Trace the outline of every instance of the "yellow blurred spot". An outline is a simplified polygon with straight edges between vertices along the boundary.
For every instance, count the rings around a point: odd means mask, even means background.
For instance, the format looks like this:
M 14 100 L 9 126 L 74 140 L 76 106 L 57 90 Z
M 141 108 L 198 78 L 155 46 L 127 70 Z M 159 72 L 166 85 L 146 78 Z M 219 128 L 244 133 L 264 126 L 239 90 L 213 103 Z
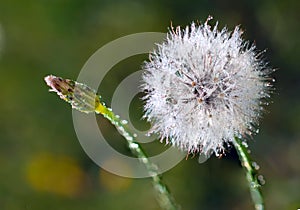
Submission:
M 118 192 L 126 190 L 131 184 L 132 180 L 132 179 L 119 176 L 116 175 L 108 172 L 104 170 L 100 170 L 100 172 L 99 177 L 101 186 L 102 186 L 109 191 L 114 192 Z M 115 166 L 113 167 L 118 167 L 121 171 L 123 170 L 129 172 L 127 171 L 131 171 L 131 170 L 128 165 L 120 160 L 114 159 L 110 159 L 105 162 L 104 163 L 104 169 L 106 164 L 111 165 Z
M 67 196 L 74 196 L 79 195 L 81 191 L 84 184 L 85 178 L 84 172 L 82 170 L 76 162 L 76 161 L 69 157 L 65 156 L 57 156 L 50 154 L 41 154 L 34 156 L 28 164 L 26 170 L 27 179 L 29 183 L 35 190 L 40 191 L 48 192 L 60 195 Z

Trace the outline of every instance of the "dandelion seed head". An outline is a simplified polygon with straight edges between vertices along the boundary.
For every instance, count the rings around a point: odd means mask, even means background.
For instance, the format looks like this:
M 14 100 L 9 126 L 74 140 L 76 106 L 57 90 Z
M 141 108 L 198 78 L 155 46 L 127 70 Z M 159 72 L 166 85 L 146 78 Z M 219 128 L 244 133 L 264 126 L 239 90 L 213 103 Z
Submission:
M 162 140 L 190 153 L 201 153 L 206 155 L 223 153 L 225 145 L 232 141 L 235 136 L 251 136 L 255 131 L 265 102 L 270 95 L 273 81 L 268 77 L 272 71 L 261 58 L 261 53 L 257 52 L 255 47 L 242 39 L 242 31 L 238 26 L 231 32 L 225 28 L 218 30 L 216 25 L 212 27 L 208 24 L 209 18 L 204 24 L 198 25 L 193 23 L 183 30 L 179 27 L 169 32 L 165 41 L 157 46 L 156 50 L 150 54 L 149 61 L 145 62 L 142 88 L 146 93 L 145 98 L 145 117 L 152 125 L 151 131 L 159 134 Z

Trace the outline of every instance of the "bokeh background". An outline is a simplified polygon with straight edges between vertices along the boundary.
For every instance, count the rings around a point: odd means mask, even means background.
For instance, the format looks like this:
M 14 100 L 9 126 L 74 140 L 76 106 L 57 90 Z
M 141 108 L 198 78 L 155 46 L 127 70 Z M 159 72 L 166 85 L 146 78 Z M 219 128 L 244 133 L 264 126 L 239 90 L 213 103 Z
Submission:
M 26 1 L 8 0 L 0 0 L 0 99 L 0 209 L 9 210 L 30 209 L 82 210 L 142 209 L 147 210 L 159 209 L 151 184 L 151 179 L 131 179 L 118 177 L 103 170 L 90 160 L 81 147 L 73 129 L 71 108 L 53 94 L 49 94 L 43 79 L 44 75 L 53 74 L 68 78 L 76 78 L 80 70 L 88 58 L 99 48 L 110 41 L 128 34 L 147 31 L 166 32 L 170 24 L 184 26 L 194 21 L 205 21 L 208 15 L 212 15 L 222 28 L 226 25 L 232 30 L 235 25 L 241 25 L 245 32 L 244 37 L 255 42 L 259 50 L 267 49 L 265 56 L 272 66 L 279 69 L 273 75 L 276 79 L 276 93 L 273 97 L 274 103 L 270 105 L 260 127 L 260 133 L 249 142 L 253 157 L 260 165 L 259 173 L 264 175 L 266 183 L 262 189 L 264 194 L 267 209 L 300 209 L 300 64 L 300 30 L 299 23 L 300 0 L 254 0 L 250 1 L 234 0 L 224 1 L 218 0 L 165 1 L 161 0 L 147 1 L 118 0 L 114 1 L 56 0 L 30 0 Z M 214 157 L 199 165 L 197 157 L 184 160 L 162 176 L 176 199 L 183 209 L 253 209 L 246 180 L 234 149 L 221 159 Z M 109 105 L 114 89 L 127 75 L 139 69 L 143 60 L 147 59 L 147 55 L 140 55 L 122 61 L 113 68 L 98 89 Z M 108 122 L 100 117 L 99 126 L 114 147 L 121 152 L 128 153 L 125 142 Z M 145 129 L 148 125 L 138 122 L 141 115 L 142 105 L 137 98 L 132 102 L 130 115 L 136 126 Z M 163 145 L 156 142 L 144 146 L 150 154 L 157 152 Z

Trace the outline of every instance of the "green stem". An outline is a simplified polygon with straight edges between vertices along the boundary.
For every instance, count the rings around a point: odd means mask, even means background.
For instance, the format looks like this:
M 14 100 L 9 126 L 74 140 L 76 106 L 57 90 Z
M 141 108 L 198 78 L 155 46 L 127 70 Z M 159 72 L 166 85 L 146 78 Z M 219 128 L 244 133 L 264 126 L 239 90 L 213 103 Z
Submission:
M 233 143 L 238 155 L 241 162 L 241 164 L 244 169 L 246 173 L 246 177 L 249 185 L 251 196 L 256 210 L 263 210 L 264 208 L 264 203 L 263 198 L 260 187 L 261 187 L 260 182 L 258 178 L 257 171 L 254 167 L 253 163 L 255 164 L 257 163 L 252 162 L 246 147 L 243 143 L 242 139 L 235 137 Z
M 161 177 L 158 172 L 158 168 L 155 164 L 151 163 L 146 154 L 143 150 L 139 143 L 135 141 L 135 136 L 129 130 L 125 123 L 116 115 L 114 113 L 110 108 L 108 108 L 99 102 L 94 111 L 101 114 L 111 122 L 118 130 L 123 137 L 127 140 L 128 146 L 132 153 L 139 159 L 141 163 L 145 165 L 153 181 L 153 186 L 157 194 L 157 199 L 161 208 L 168 210 L 176 210 L 181 209 L 176 203 L 173 197 L 170 193 L 167 187 L 163 182 Z

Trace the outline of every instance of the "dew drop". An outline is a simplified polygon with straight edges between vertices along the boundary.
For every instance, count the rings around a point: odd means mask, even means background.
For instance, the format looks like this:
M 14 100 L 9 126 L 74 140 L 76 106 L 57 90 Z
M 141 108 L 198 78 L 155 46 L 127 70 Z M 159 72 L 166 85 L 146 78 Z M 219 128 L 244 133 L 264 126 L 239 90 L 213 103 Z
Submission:
M 140 158 L 141 161 L 145 164 L 149 162 L 150 161 L 146 158 Z
M 255 204 L 255 209 L 258 210 L 263 210 L 264 208 L 265 207 L 261 204 Z
M 273 82 L 277 81 L 273 78 L 272 81 Z
M 124 125 L 128 124 L 128 121 L 127 120 L 123 120 L 120 122 Z
M 135 132 L 133 135 L 136 139 L 137 135 Z
M 255 182 L 251 182 L 250 187 L 253 188 L 257 188 L 261 186 L 259 184 Z
M 251 166 L 252 164 L 252 168 L 253 166 L 255 170 L 259 170 L 260 166 L 255 162 L 252 162 Z
M 245 148 L 248 148 L 248 146 L 247 142 L 243 141 L 242 144 Z
M 260 184 L 263 185 L 266 183 L 264 179 L 263 175 L 260 175 L 257 177 Z
M 129 136 L 128 136 L 124 138 L 128 139 L 126 140 L 133 141 L 133 137 Z
M 243 138 L 241 134 L 239 134 L 236 136 L 240 139 L 242 139 Z
M 256 133 L 258 134 L 260 130 L 258 129 L 256 129 L 255 132 Z
M 138 144 L 134 143 L 131 143 L 130 146 L 132 149 L 137 149 L 139 147 Z
M 148 172 L 151 177 L 153 177 L 157 176 L 157 173 L 154 171 L 151 170 L 149 171 Z M 163 191 L 162 189 L 161 191 Z
M 213 19 L 213 17 L 209 15 L 206 21 L 206 23 L 211 20 Z

